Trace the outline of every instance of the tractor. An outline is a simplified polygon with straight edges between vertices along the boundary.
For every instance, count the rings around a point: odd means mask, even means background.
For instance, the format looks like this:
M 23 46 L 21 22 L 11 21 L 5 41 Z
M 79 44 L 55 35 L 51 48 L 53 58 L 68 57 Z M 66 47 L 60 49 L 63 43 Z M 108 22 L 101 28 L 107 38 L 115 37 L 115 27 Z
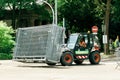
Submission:
M 84 60 L 89 59 L 90 63 L 93 64 L 99 64 L 100 60 L 101 60 L 100 51 L 100 46 L 98 38 L 96 34 L 84 33 L 74 33 L 72 34 L 71 34 L 65 47 L 63 51 L 63 54 L 61 55 L 60 62 L 63 66 L 68 65 L 68 66 L 72 65 L 73 62 L 77 64 L 77 65 L 82 64 Z M 80 46 L 79 43 L 81 39 L 85 39 L 84 40 L 86 44 L 86 47 Z

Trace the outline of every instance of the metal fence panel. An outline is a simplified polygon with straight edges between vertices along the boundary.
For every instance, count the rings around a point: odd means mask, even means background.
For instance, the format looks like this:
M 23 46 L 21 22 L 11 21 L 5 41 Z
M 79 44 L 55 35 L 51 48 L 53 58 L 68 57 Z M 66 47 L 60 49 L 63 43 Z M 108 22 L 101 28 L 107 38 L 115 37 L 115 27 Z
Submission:
M 63 38 L 63 31 L 62 27 L 59 27 L 55 25 L 45 25 L 43 26 L 32 27 L 26 28 L 19 28 L 17 34 L 16 44 L 14 54 L 14 59 L 20 61 L 18 60 L 25 59 L 31 59 L 46 60 L 46 59 L 48 60 L 59 61 L 60 47 L 61 44 L 63 44 L 62 40 Z
M 46 49 L 47 53 L 46 51 L 47 56 L 46 56 L 49 61 L 54 60 L 55 61 L 59 61 L 61 49 L 61 44 L 63 44 L 63 28 L 54 26 L 53 27 L 52 31 L 48 39 L 48 43 L 47 46 L 49 47 L 47 51 Z M 51 56 L 50 54 L 51 52 Z M 50 39 L 50 40 L 49 41 L 49 39 Z M 51 48 L 50 49 L 50 47 L 51 47 Z M 49 52 L 50 52 L 50 53 L 49 54 Z

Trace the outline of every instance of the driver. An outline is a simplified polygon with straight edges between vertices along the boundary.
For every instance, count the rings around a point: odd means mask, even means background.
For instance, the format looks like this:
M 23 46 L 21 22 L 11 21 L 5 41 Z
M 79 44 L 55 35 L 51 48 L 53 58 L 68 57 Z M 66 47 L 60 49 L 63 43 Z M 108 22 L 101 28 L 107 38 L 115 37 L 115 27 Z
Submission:
M 85 44 L 84 38 L 82 38 L 79 43 L 80 46 L 85 48 L 86 46 L 86 42 Z

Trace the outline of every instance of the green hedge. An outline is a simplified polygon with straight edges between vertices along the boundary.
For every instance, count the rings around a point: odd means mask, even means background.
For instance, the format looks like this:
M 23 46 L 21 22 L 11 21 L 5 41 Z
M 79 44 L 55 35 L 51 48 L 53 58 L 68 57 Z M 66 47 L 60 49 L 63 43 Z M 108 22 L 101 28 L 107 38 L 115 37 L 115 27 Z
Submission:
M 0 53 L 0 60 L 11 60 L 13 58 L 12 54 Z

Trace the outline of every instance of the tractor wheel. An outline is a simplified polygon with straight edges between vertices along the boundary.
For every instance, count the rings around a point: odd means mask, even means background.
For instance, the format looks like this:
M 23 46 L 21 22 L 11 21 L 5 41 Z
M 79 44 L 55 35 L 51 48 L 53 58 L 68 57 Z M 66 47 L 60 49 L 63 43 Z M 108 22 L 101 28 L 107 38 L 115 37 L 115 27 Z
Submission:
M 89 56 L 89 60 L 91 64 L 99 64 L 99 63 L 101 59 L 100 53 L 96 51 L 94 52 L 92 52 Z
M 52 66 L 56 65 L 56 63 L 51 62 L 46 59 L 46 64 Z
M 73 56 L 71 52 L 67 52 L 63 53 L 60 59 L 61 64 L 64 66 L 68 66 L 72 65 L 73 60 Z
M 74 62 L 78 65 L 82 64 L 84 60 L 74 60 Z
M 57 64 L 55 63 L 47 63 L 47 65 L 53 66 Z

